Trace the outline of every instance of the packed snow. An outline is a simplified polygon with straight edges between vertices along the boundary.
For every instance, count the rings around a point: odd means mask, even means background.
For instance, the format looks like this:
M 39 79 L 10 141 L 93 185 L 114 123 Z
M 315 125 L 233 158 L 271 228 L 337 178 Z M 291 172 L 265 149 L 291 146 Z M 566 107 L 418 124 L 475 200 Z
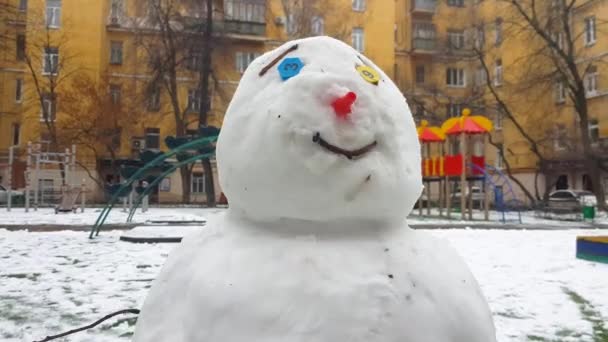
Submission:
M 86 233 L 69 231 L 37 233 L 0 231 L 0 340 L 8 342 L 27 342 L 90 323 L 111 312 L 127 308 L 140 308 L 153 279 L 175 244 L 134 244 L 117 241 L 122 231 L 103 232 L 96 240 L 89 240 Z M 477 230 L 433 230 L 428 233 L 446 238 L 466 261 L 480 284 L 493 312 L 499 342 L 544 341 L 581 342 L 595 342 L 592 320 L 608 321 L 608 265 L 574 259 L 576 235 L 598 235 L 606 232 L 597 230 L 519 231 Z M 132 316 L 126 315 L 109 321 L 94 329 L 74 335 L 67 340 L 75 342 L 113 342 L 128 341 L 134 329 L 134 320 L 122 320 Z M 590 303 L 600 317 L 584 316 L 567 291 L 575 292 Z

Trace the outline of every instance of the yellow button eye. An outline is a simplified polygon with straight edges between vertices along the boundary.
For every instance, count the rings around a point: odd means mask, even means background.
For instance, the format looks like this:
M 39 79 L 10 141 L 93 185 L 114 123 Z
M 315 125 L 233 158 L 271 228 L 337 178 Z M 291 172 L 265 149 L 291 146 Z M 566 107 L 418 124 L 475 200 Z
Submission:
M 378 72 L 372 68 L 368 66 L 364 65 L 360 65 L 356 67 L 356 69 L 363 79 L 370 83 L 377 85 L 380 80 L 380 76 Z

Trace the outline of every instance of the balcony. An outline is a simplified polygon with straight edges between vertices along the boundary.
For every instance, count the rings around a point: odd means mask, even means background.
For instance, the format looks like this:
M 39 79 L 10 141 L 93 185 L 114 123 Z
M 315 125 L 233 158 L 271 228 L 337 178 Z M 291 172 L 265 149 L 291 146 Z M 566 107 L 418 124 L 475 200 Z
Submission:
M 437 48 L 436 29 L 434 24 L 426 22 L 414 22 L 413 27 L 412 50 L 417 53 L 434 53 Z
M 412 13 L 428 13 L 433 14 L 435 11 L 437 5 L 437 1 L 435 0 L 414 0 L 412 4 Z
M 265 36 L 266 32 L 266 23 L 251 22 L 232 20 L 225 19 L 222 24 L 218 23 L 218 29 L 228 34 L 252 35 L 255 36 Z

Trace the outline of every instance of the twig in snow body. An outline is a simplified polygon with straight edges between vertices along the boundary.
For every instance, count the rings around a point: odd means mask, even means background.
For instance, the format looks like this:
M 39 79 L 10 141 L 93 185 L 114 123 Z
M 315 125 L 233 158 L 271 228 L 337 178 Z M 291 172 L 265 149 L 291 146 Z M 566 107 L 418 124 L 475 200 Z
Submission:
M 107 315 L 93 323 L 89 325 L 64 332 L 56 335 L 48 336 L 42 340 L 33 342 L 45 342 L 53 340 L 73 334 L 79 332 L 90 329 L 115 316 L 128 313 L 138 315 L 141 311 L 137 309 L 124 309 L 126 310 L 121 310 Z

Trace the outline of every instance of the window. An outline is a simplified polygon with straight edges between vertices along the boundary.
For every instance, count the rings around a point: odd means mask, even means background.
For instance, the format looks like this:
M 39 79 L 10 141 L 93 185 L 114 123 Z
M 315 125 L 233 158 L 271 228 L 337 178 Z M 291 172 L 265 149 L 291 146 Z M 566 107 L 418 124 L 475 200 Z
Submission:
M 158 87 L 152 87 L 149 91 L 147 102 L 147 110 L 152 112 L 156 112 L 160 110 L 160 88 Z
M 43 94 L 42 97 L 41 120 L 45 122 L 48 121 L 52 122 L 55 121 L 56 115 L 56 99 L 50 94 Z
M 23 79 L 16 79 L 15 82 L 15 102 L 17 103 L 21 103 L 23 99 Z
M 416 66 L 416 73 L 415 75 L 416 83 L 421 84 L 423 84 L 425 81 L 425 67 L 422 65 L 418 65 L 420 66 Z
M 452 49 L 462 49 L 464 46 L 465 37 L 464 35 L 464 31 L 449 31 L 447 32 L 449 48 Z
M 503 39 L 503 22 L 502 18 L 497 18 L 495 22 L 495 45 L 497 46 L 501 44 Z
M 192 174 L 191 181 L 191 193 L 196 194 L 206 193 L 205 192 L 205 178 L 203 173 L 198 173 L 196 172 Z
M 597 67 L 595 66 L 590 66 L 585 74 L 584 79 L 584 84 L 587 97 L 588 96 L 592 96 L 597 95 L 597 84 L 598 76 Z
M 20 124 L 18 123 L 13 123 L 12 126 L 12 145 L 15 146 L 20 144 Z
M 122 86 L 113 84 L 111 85 L 110 86 L 110 99 L 112 104 L 115 105 L 119 105 L 121 101 L 121 87 Z
M 555 99 L 556 103 L 564 103 L 566 98 L 566 91 L 565 86 L 563 81 L 560 80 L 555 83 Z
M 497 110 L 494 119 L 494 127 L 496 130 L 500 130 L 503 128 L 503 124 L 504 114 L 501 110 Z
M 324 33 L 324 20 L 322 17 L 318 16 L 313 16 L 311 20 L 311 31 L 312 35 L 323 35 Z
M 588 123 L 588 130 L 589 138 L 591 143 L 596 144 L 599 140 L 599 123 L 597 119 L 590 119 Z
M 224 0 L 224 13 L 227 19 L 246 22 L 252 22 L 265 23 L 266 17 L 266 6 L 265 1 L 256 0 L 258 1 Z
M 557 33 L 553 33 L 552 37 L 555 42 L 560 50 L 563 50 L 564 48 L 564 36 L 562 32 L 555 32 Z
M 117 65 L 121 65 L 123 62 L 123 42 L 121 41 L 111 41 L 110 56 L 110 64 Z
M 159 149 L 160 147 L 160 129 L 158 128 L 146 128 L 145 131 L 145 145 L 146 149 Z
M 353 0 L 352 3 L 352 7 L 354 11 L 365 11 L 366 3 L 365 5 L 365 0 Z
M 59 28 L 61 19 L 61 0 L 46 0 L 46 23 L 47 27 L 52 28 Z
M 111 18 L 113 22 L 111 23 L 117 23 L 118 20 L 122 13 L 122 0 L 112 0 L 111 4 L 110 15 Z
M 20 0 L 19 3 L 18 10 L 22 12 L 28 11 L 27 10 L 28 0 Z
M 58 71 L 59 63 L 59 55 L 58 48 L 51 47 L 47 47 L 44 52 L 43 61 L 43 75 L 56 75 Z
M 18 34 L 16 38 L 16 60 L 21 61 L 25 60 L 26 50 L 26 36 L 23 34 Z
M 456 68 L 447 68 L 446 71 L 446 85 L 453 87 L 464 87 L 466 83 L 464 69 Z
M 504 148 L 502 144 L 497 144 L 496 152 L 495 167 L 498 169 L 502 169 L 504 166 L 503 162 L 504 152 Z
M 457 117 L 461 115 L 462 109 L 465 107 L 460 103 L 450 103 L 447 105 L 446 112 L 448 118 L 454 117 Z
M 236 70 L 241 73 L 244 73 L 247 68 L 253 61 L 253 60 L 259 56 L 259 54 L 254 52 L 237 52 L 236 55 Z
M 497 86 L 501 86 L 503 82 L 503 70 L 502 61 L 503 60 L 499 59 L 495 61 L 495 72 L 494 85 Z
M 567 147 L 566 140 L 566 136 L 567 132 L 566 127 L 562 124 L 558 124 L 555 128 L 554 130 L 553 145 L 554 150 L 557 151 L 565 150 Z
M 364 52 L 364 32 L 362 28 L 353 28 L 352 35 L 352 45 L 354 49 L 360 52 Z
M 483 50 L 485 43 L 485 30 L 483 26 L 482 24 L 482 26 L 478 26 L 475 31 L 475 48 L 479 50 Z
M 587 17 L 589 18 L 585 18 L 585 43 L 588 47 L 589 46 L 595 43 L 596 39 L 596 24 L 595 17 Z
M 475 78 L 475 85 L 478 87 L 485 87 L 486 85 L 487 79 L 487 75 L 486 71 L 484 67 L 478 67 L 476 71 Z
M 192 112 L 196 112 L 200 111 L 201 103 L 201 95 L 199 90 L 197 89 L 190 89 L 188 92 L 188 100 L 187 107 L 188 111 Z
M 186 68 L 192 71 L 197 71 L 201 70 L 203 62 L 203 57 L 201 52 L 195 51 L 191 52 L 186 60 Z
M 447 0 L 447 2 L 448 6 L 455 7 L 464 7 L 464 0 Z

